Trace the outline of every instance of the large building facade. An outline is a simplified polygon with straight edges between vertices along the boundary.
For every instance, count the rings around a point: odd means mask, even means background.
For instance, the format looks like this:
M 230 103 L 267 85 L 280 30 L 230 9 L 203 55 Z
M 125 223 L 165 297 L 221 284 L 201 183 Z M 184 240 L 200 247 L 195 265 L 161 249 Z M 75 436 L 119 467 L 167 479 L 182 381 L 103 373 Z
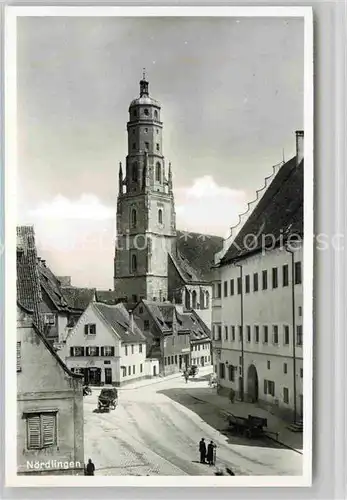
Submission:
M 258 199 L 247 218 L 241 224 L 232 241 L 226 242 L 222 251 L 216 257 L 213 300 L 213 331 L 214 363 L 221 391 L 227 393 L 233 388 L 239 399 L 270 406 L 284 417 L 299 423 L 303 415 L 303 291 L 302 287 L 303 257 L 303 131 L 297 133 L 297 155 L 279 168 Z

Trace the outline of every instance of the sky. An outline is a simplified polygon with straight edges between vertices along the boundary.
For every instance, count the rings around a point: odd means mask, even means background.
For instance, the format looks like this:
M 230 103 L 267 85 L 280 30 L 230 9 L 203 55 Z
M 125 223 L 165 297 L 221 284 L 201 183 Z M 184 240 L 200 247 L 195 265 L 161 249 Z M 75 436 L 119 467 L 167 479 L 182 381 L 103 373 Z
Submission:
M 295 130 L 303 129 L 304 21 L 295 18 L 210 18 L 24 17 L 17 21 L 17 139 L 18 143 L 17 186 L 17 224 L 34 224 L 39 254 L 57 275 L 70 275 L 75 286 L 93 286 L 103 289 L 113 288 L 113 266 L 119 161 L 125 162 L 127 151 L 126 123 L 130 101 L 138 96 L 142 69 L 146 68 L 150 94 L 162 104 L 163 150 L 166 161 L 172 163 L 174 190 L 178 229 L 227 236 L 248 202 L 253 200 L 275 164 L 295 155 Z

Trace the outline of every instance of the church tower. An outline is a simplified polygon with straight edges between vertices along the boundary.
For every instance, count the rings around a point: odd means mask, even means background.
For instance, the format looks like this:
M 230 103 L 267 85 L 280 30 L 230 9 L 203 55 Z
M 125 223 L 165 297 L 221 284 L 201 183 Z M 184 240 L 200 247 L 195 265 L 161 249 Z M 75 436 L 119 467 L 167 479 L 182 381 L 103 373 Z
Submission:
M 127 124 L 128 146 L 124 176 L 122 164 L 119 165 L 119 191 L 117 205 L 117 237 L 115 253 L 114 280 L 114 287 L 118 297 L 127 299 L 135 302 L 142 298 L 150 300 L 163 300 L 168 298 L 168 254 L 172 249 L 176 234 L 175 214 L 172 181 L 171 165 L 166 167 L 163 152 L 162 136 L 161 105 L 149 95 L 149 84 L 144 73 L 140 85 L 140 96 L 132 101 L 129 108 L 129 120 Z

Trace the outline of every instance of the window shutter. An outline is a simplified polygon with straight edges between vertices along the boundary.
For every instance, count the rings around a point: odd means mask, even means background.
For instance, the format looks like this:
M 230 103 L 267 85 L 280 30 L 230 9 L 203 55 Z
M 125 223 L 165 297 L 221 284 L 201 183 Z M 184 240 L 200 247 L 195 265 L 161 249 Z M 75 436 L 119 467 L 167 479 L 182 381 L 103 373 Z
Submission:
M 264 380 L 264 394 L 267 394 L 267 380 Z
M 84 325 L 84 334 L 87 335 L 88 333 L 88 325 L 86 325 L 88 324 Z
M 102 345 L 101 350 L 101 356 L 102 356 L 106 355 L 104 353 L 104 348 Z
M 45 446 L 50 446 L 55 444 L 56 426 L 56 416 L 53 412 L 52 414 L 42 414 L 42 445 Z
M 115 349 L 113 345 L 111 348 L 111 356 L 114 356 L 115 354 Z
M 95 350 L 95 356 L 99 356 L 99 347 L 96 347 Z
M 70 347 L 70 356 L 74 356 L 74 351 L 73 347 Z
M 27 436 L 28 444 L 27 442 L 28 449 L 37 449 L 41 447 L 41 431 L 40 416 L 38 415 L 32 415 L 34 416 L 29 416 L 27 419 Z
M 21 371 L 21 342 L 17 342 L 17 372 Z

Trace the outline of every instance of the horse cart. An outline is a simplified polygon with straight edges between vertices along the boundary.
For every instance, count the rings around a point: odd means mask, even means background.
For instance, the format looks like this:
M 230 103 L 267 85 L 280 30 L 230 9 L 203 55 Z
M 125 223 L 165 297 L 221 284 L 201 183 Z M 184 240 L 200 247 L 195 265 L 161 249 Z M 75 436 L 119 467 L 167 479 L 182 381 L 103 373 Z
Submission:
M 110 411 L 111 409 L 115 409 L 118 403 L 118 394 L 117 389 L 113 388 L 109 388 L 111 389 L 102 389 L 98 398 L 98 410 L 101 411 Z
M 230 413 L 227 418 L 230 430 L 236 434 L 243 435 L 248 438 L 254 438 L 263 437 L 265 434 L 267 426 L 267 420 L 268 419 L 250 415 L 248 415 L 248 418 L 236 416 Z

